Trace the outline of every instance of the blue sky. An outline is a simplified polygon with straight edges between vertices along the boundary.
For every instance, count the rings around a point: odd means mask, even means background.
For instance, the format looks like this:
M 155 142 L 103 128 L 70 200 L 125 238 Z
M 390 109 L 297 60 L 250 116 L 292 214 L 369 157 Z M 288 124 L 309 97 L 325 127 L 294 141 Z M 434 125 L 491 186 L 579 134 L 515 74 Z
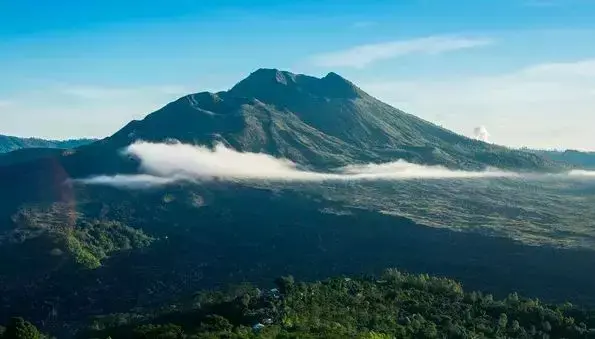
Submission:
M 277 68 L 320 76 L 334 70 L 386 102 L 463 134 L 471 135 L 475 127 L 485 125 L 494 142 L 514 146 L 595 149 L 595 73 L 595 0 L 481 0 L 450 2 L 440 0 L 382 1 L 323 0 L 277 1 L 268 0 L 168 1 L 82 1 L 64 0 L 50 4 L 45 0 L 0 1 L 0 134 L 61 138 L 91 136 L 102 137 L 114 132 L 131 119 L 138 118 L 186 93 L 225 90 L 259 67 Z

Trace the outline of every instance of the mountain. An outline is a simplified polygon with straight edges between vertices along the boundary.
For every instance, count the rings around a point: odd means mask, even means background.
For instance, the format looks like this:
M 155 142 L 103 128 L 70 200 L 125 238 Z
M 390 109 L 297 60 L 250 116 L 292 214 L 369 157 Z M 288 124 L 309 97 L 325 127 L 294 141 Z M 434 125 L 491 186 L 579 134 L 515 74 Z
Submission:
M 20 149 L 35 148 L 48 148 L 69 149 L 74 148 L 94 142 L 94 139 L 82 139 L 60 140 L 48 140 L 36 138 L 23 138 L 12 136 L 0 135 L 0 153 L 6 153 Z
M 228 91 L 216 93 L 204 92 L 185 96 L 150 114 L 142 120 L 132 121 L 112 136 L 69 152 L 31 162 L 0 167 L 0 179 L 7 204 L 3 208 L 12 211 L 21 204 L 32 201 L 60 199 L 63 192 L 56 183 L 72 178 L 137 172 L 139 166 L 134 160 L 121 157 L 120 150 L 138 140 L 163 142 L 174 139 L 187 143 L 211 146 L 214 142 L 220 142 L 242 152 L 261 152 L 288 159 L 307 167 L 324 170 L 352 164 L 380 163 L 402 159 L 416 163 L 438 165 L 459 169 L 481 169 L 489 166 L 520 171 L 560 171 L 564 165 L 533 154 L 473 140 L 447 130 L 390 106 L 372 97 L 347 80 L 334 73 L 318 78 L 271 69 L 258 69 Z
M 479 169 L 488 166 L 519 170 L 541 170 L 558 168 L 558 164 L 538 156 L 467 138 L 442 128 L 392 107 L 372 97 L 347 80 L 334 73 L 318 78 L 271 69 L 259 69 L 227 91 L 216 93 L 203 92 L 186 96 L 151 114 L 141 121 L 134 121 L 103 142 L 112 147 L 122 147 L 136 140 L 162 141 L 172 138 L 188 143 L 211 145 L 215 141 L 220 141 L 240 151 L 261 152 L 289 159 L 301 164 L 321 168 L 333 167 L 356 163 L 383 162 L 404 159 L 411 162 L 427 164 L 438 164 L 453 168 Z
M 578 168 L 589 169 L 595 169 L 595 152 L 585 152 L 574 150 L 557 151 L 543 150 L 531 150 L 531 152 L 543 157 L 552 161 L 561 162 L 567 163 L 573 166 Z
M 595 277 L 590 273 L 595 249 L 594 218 L 595 183 L 587 180 L 565 180 L 561 171 L 570 166 L 535 154 L 469 139 L 380 102 L 334 72 L 320 78 L 261 68 L 225 92 L 188 94 L 139 120 L 131 122 L 110 137 L 64 152 L 51 152 L 42 157 L 19 155 L 20 160 L 0 166 L 0 295 L 0 322 L 15 314 L 27 317 L 57 333 L 93 314 L 129 311 L 133 308 L 166 303 L 200 289 L 247 281 L 266 284 L 276 277 L 290 272 L 305 280 L 340 274 L 376 273 L 387 267 L 452 276 L 467 286 L 505 295 L 514 290 L 549 300 L 595 304 Z M 138 191 L 70 181 L 95 175 L 139 174 L 139 160 L 122 156 L 121 149 L 137 141 L 168 142 L 172 139 L 209 147 L 218 142 L 243 152 L 261 152 L 295 161 L 302 168 L 327 171 L 343 165 L 390 162 L 401 158 L 411 162 L 472 170 L 494 167 L 522 172 L 558 172 L 536 180 L 522 178 L 382 181 L 364 182 L 179 182 Z
M 0 166 L 4 166 L 15 165 L 21 163 L 25 163 L 33 161 L 38 159 L 49 158 L 53 158 L 58 157 L 63 154 L 67 154 L 71 150 L 67 150 L 58 148 L 24 148 L 4 153 L 0 153 Z

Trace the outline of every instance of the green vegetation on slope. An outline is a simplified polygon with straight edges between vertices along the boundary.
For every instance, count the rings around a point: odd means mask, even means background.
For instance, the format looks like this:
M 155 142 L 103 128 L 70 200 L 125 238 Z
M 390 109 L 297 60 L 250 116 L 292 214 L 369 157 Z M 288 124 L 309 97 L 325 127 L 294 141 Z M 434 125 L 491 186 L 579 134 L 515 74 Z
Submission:
M 160 310 L 97 317 L 88 330 L 79 333 L 81 338 L 319 338 L 476 338 L 595 338 L 595 312 L 583 310 L 570 304 L 560 305 L 546 305 L 537 300 L 523 298 L 514 293 L 501 300 L 496 300 L 490 295 L 477 292 L 465 293 L 460 284 L 452 280 L 424 275 L 409 275 L 390 268 L 380 277 L 349 278 L 341 277 L 313 283 L 295 282 L 291 276 L 276 280 L 277 288 L 265 292 L 245 285 L 228 292 L 208 292 L 196 294 L 193 299 L 177 305 L 171 305 Z
M 34 325 L 27 321 L 19 317 L 16 317 L 11 319 L 6 328 L 0 327 L 0 339 L 41 339 L 46 338 Z
M 84 218 L 74 211 L 71 204 L 55 204 L 48 206 L 32 206 L 28 208 L 22 208 L 13 218 L 17 228 L 0 233 L 0 245 L 11 244 L 25 244 L 24 248 L 34 247 L 39 257 L 49 257 L 62 258 L 70 258 L 76 264 L 88 269 L 93 269 L 101 266 L 101 261 L 113 253 L 146 247 L 151 244 L 154 239 L 146 234 L 141 230 L 130 227 L 121 222 L 108 220 L 99 220 L 91 218 Z M 48 269 L 51 261 L 43 261 L 44 269 Z M 59 259 L 56 264 L 61 264 Z
M 64 240 L 66 250 L 73 258 L 76 263 L 90 269 L 96 268 L 101 265 L 101 260 L 107 257 L 110 253 L 146 247 L 154 240 L 140 231 L 117 222 L 94 222 L 75 229 L 70 229 L 62 235 Z

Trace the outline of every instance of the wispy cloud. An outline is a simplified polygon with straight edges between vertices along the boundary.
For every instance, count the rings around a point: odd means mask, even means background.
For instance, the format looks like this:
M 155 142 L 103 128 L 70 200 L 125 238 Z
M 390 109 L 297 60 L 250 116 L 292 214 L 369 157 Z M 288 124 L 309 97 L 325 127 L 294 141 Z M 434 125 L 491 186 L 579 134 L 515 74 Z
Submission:
M 74 180 L 75 183 L 78 182 L 90 185 L 98 185 L 118 187 L 128 189 L 149 189 L 154 187 L 158 187 L 170 184 L 176 181 L 179 178 L 166 178 L 145 174 L 138 174 L 134 175 L 118 175 L 108 176 L 102 175 L 80 180 Z M 180 178 L 181 181 L 184 178 Z
M 489 39 L 481 38 L 472 38 L 452 36 L 433 36 L 409 40 L 402 40 L 356 46 L 349 49 L 322 54 L 312 57 L 311 61 L 316 65 L 326 67 L 350 67 L 361 68 L 378 61 L 390 59 L 413 54 L 438 54 L 476 47 L 484 46 L 493 42 Z
M 320 181 L 400 180 L 421 179 L 465 179 L 495 177 L 511 177 L 517 174 L 497 170 L 479 171 L 464 171 L 450 170 L 440 166 L 425 166 L 401 161 L 379 164 L 353 165 L 326 172 L 316 172 L 299 169 L 297 165 L 288 160 L 276 158 L 263 153 L 242 153 L 218 144 L 213 150 L 205 147 L 182 144 L 161 144 L 141 142 L 130 145 L 124 152 L 124 155 L 139 158 L 141 165 L 141 170 L 145 173 L 140 175 L 128 175 L 102 176 L 75 181 L 80 183 L 106 185 L 127 188 L 146 188 L 160 186 L 179 181 L 227 180 L 232 181 L 299 181 L 303 182 Z
M 562 78 L 575 77 L 586 78 L 595 77 L 595 59 L 588 59 L 572 62 L 545 63 L 532 66 L 526 68 L 521 71 L 524 75 L 540 78 L 553 77 L 564 77 Z
M 562 148 L 595 149 L 595 140 L 592 136 L 595 122 L 595 58 L 577 61 L 535 64 L 515 71 L 489 76 L 450 77 L 446 79 L 422 79 L 407 81 L 370 82 L 361 84 L 363 89 L 389 103 L 464 134 L 472 135 L 474 127 L 484 125 L 490 130 L 493 141 L 513 146 L 526 146 L 548 148 Z

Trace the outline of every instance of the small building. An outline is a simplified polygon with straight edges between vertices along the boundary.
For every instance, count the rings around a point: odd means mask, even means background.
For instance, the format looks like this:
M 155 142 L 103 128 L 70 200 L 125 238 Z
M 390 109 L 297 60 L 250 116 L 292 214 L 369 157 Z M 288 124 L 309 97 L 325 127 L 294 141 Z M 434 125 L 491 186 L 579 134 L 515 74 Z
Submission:
M 254 330 L 252 331 L 260 331 L 265 328 L 265 325 L 261 324 L 262 323 L 258 323 L 254 325 L 253 325 L 252 329 Z

